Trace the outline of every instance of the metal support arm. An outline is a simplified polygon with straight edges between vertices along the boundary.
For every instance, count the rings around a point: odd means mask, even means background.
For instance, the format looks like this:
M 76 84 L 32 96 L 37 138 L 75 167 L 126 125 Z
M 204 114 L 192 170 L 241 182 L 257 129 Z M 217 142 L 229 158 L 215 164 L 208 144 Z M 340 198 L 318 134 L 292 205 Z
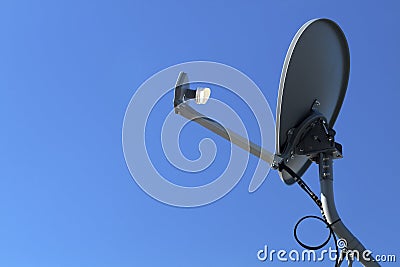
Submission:
M 182 103 L 175 107 L 175 112 L 189 120 L 193 121 L 197 123 L 241 148 L 259 158 L 273 166 L 275 165 L 277 157 L 272 153 L 259 146 L 227 128 L 223 127 L 220 123 L 198 112 L 186 103 Z

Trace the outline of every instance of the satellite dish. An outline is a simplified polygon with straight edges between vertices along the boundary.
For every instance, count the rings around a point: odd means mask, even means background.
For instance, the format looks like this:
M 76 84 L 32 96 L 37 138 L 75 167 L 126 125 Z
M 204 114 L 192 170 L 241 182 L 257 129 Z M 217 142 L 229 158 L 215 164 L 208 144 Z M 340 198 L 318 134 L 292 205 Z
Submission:
M 322 211 L 324 221 L 329 229 L 340 237 L 346 243 L 344 251 L 355 251 L 362 256 L 357 259 L 365 266 L 371 267 L 380 266 L 369 253 L 366 257 L 366 249 L 342 222 L 336 209 L 333 191 L 333 160 L 342 157 L 342 146 L 335 142 L 333 126 L 339 113 L 346 92 L 349 76 L 349 49 L 343 32 L 335 22 L 327 19 L 316 19 L 308 22 L 301 27 L 292 41 L 286 56 L 281 76 L 278 95 L 276 134 L 276 155 L 226 129 L 213 120 L 199 113 L 185 103 L 186 100 L 195 98 L 197 94 L 204 94 L 202 90 L 196 91 L 182 85 L 188 82 L 186 73 L 180 73 L 175 88 L 174 108 L 176 113 L 205 127 L 270 164 L 274 169 L 278 169 L 282 180 L 287 184 L 298 183 L 301 187 L 314 201 Z M 317 197 L 301 178 L 301 177 L 313 161 L 319 165 L 319 173 L 321 193 L 321 200 Z M 315 247 L 308 247 L 299 241 L 295 232 L 295 238 L 305 248 L 319 249 L 327 243 L 329 239 L 321 246 Z M 305 218 L 314 216 L 305 216 L 299 223 Z M 342 263 L 337 262 L 337 267 Z
M 277 155 L 283 155 L 288 141 L 288 134 L 295 128 L 309 115 L 313 105 L 328 121 L 329 127 L 333 127 L 345 96 L 349 77 L 350 62 L 349 49 L 344 34 L 337 24 L 327 19 L 316 19 L 308 22 L 301 27 L 293 39 L 288 50 L 283 67 L 279 87 L 276 116 L 276 151 Z M 311 164 L 311 160 L 305 155 L 299 155 L 293 154 L 285 164 L 301 177 Z M 288 184 L 294 183 L 293 177 L 284 170 L 279 173 L 283 181 Z

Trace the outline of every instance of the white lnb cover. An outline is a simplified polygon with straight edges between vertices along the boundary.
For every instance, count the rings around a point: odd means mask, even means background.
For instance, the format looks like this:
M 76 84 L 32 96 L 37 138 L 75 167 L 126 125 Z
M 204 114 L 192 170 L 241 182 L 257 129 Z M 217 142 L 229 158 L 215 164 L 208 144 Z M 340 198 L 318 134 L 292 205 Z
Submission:
M 210 88 L 208 88 L 198 87 L 196 91 L 196 99 L 195 97 L 196 104 L 206 104 L 210 96 L 211 92 Z

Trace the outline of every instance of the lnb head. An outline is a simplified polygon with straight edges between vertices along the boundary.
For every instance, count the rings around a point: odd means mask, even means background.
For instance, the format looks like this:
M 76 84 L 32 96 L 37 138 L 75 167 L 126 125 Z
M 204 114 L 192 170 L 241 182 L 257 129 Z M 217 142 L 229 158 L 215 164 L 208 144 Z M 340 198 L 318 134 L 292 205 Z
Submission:
M 206 104 L 209 98 L 210 98 L 211 92 L 210 88 L 204 87 L 199 87 L 195 90 L 189 88 L 189 81 L 187 73 L 183 72 L 180 72 L 175 86 L 174 108 L 185 102 L 190 99 L 194 99 L 197 105 L 198 104 Z
M 207 87 L 198 87 L 196 90 L 195 100 L 196 104 L 206 104 L 211 94 L 211 89 Z

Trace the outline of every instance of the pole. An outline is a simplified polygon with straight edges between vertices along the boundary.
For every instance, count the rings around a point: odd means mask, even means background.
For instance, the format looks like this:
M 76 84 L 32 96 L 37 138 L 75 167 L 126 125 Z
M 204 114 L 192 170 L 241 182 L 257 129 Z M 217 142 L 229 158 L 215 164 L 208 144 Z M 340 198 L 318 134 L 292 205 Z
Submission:
M 333 160 L 331 154 L 323 153 L 319 153 L 319 174 L 320 178 L 321 200 L 323 208 L 324 213 L 326 217 L 327 221 L 331 226 L 333 231 L 337 234 L 339 238 L 344 239 L 347 243 L 346 247 L 347 251 L 350 251 L 350 256 L 353 255 L 366 267 L 378 267 L 380 266 L 374 259 L 371 254 L 361 243 L 350 231 L 343 223 L 340 218 L 337 211 L 334 200 L 333 183 Z

